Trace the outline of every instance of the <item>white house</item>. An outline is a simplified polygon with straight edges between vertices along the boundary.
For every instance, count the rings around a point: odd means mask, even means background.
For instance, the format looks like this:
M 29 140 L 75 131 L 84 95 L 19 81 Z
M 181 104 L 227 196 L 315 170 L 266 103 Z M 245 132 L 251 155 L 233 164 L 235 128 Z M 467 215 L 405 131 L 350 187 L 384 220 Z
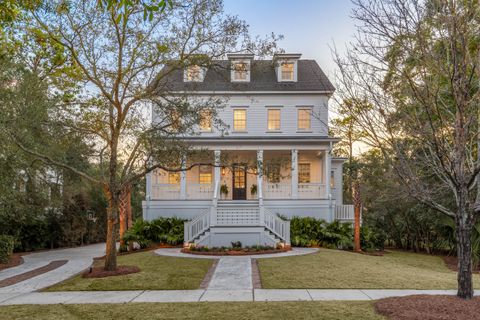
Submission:
M 147 176 L 146 198 L 143 204 L 143 217 L 147 220 L 163 217 L 174 216 L 189 219 L 185 226 L 185 242 L 211 246 L 230 246 L 231 241 L 241 241 L 243 245 L 263 245 L 290 244 L 289 223 L 278 216 L 310 216 L 331 221 L 335 219 L 348 220 L 353 219 L 353 207 L 342 205 L 342 166 L 344 159 L 332 157 L 332 146 L 339 140 L 328 135 L 328 102 L 335 89 L 314 60 L 302 60 L 300 54 L 281 54 L 274 56 L 273 60 L 255 60 L 253 55 L 228 54 L 228 60 L 216 61 L 219 68 L 206 69 L 194 66 L 182 71 L 172 71 L 168 77 L 172 92 L 188 92 L 192 97 L 221 96 L 227 99 L 227 107 L 219 111 L 218 117 L 228 126 L 228 134 L 222 134 L 212 126 L 209 119 L 204 120 L 199 128 L 200 134 L 187 138 L 191 145 L 208 150 L 216 166 L 202 166 L 178 173 L 157 171 Z M 223 158 L 229 158 L 229 165 L 222 166 Z M 185 166 L 196 159 L 187 159 L 183 162 Z

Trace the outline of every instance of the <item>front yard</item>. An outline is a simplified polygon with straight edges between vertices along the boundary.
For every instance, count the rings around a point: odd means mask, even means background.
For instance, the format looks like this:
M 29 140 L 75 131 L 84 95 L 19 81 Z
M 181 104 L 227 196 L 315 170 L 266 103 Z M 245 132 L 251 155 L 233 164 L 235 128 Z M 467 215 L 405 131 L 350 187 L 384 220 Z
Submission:
M 65 281 L 49 288 L 43 291 L 81 291 L 126 290 L 179 290 L 198 289 L 202 281 L 214 260 L 206 259 L 174 258 L 175 257 L 156 256 L 152 251 L 124 255 L 118 257 L 118 265 L 125 265 L 138 266 L 142 272 L 132 274 L 102 278 L 83 278 L 79 275 Z M 96 261 L 96 265 L 101 265 L 104 261 Z
M 315 288 L 360 289 L 457 289 L 456 273 L 447 268 L 441 257 L 396 251 L 388 252 L 383 256 L 373 256 L 337 250 L 321 249 L 318 253 L 301 256 L 267 259 L 258 259 L 259 268 L 261 277 L 262 287 L 267 289 L 278 288 Z M 474 278 L 475 288 L 480 288 L 480 275 L 476 274 Z
M 10 320 L 35 318 L 37 320 L 102 319 L 100 320 L 121 319 L 143 320 L 148 319 L 234 319 L 239 320 L 246 319 L 309 319 L 354 320 L 358 319 L 367 320 L 380 320 L 385 318 L 376 314 L 372 302 L 256 302 L 238 303 L 234 302 L 224 303 L 209 302 L 207 303 L 154 303 L 114 304 L 60 305 L 33 305 L 0 307 L 0 318 L 6 314 Z

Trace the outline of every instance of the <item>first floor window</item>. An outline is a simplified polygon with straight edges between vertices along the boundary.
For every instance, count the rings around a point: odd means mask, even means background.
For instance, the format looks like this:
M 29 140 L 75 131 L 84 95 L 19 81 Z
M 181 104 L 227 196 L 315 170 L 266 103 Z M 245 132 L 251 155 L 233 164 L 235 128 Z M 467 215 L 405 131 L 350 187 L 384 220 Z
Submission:
M 272 183 L 279 183 L 281 179 L 280 172 L 280 164 L 276 163 L 270 163 L 265 166 L 266 171 L 265 174 L 266 175 L 269 182 Z
M 269 131 L 276 131 L 280 130 L 281 124 L 281 113 L 280 109 L 268 109 L 268 122 L 267 126 Z
M 179 184 L 180 182 L 180 173 L 178 172 L 169 172 L 168 177 L 168 183 L 171 184 Z
M 310 183 L 310 163 L 302 163 L 298 164 L 298 182 L 301 183 Z
M 199 167 L 199 183 L 202 184 L 211 184 L 212 182 L 212 170 L 211 166 L 205 165 L 203 165 Z
M 311 128 L 311 109 L 303 108 L 305 109 L 298 109 L 298 129 L 301 130 L 310 130 Z
M 246 109 L 234 109 L 234 115 L 233 119 L 234 125 L 234 131 L 246 131 L 246 113 L 247 113 Z

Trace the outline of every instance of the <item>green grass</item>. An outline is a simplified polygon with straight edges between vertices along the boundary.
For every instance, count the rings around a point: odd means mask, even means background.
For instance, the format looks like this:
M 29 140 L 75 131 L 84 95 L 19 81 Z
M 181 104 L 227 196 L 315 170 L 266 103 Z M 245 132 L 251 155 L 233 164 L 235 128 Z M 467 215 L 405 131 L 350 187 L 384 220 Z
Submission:
M 127 275 L 102 278 L 83 278 L 79 275 L 73 277 L 63 282 L 48 288 L 43 291 L 90 291 L 113 290 L 163 290 L 186 289 L 198 289 L 213 260 L 207 259 L 198 259 L 180 258 L 157 256 L 152 252 L 141 252 L 118 257 L 118 264 L 138 266 L 142 272 Z
M 234 319 L 238 320 L 255 319 L 294 319 L 355 320 L 359 319 L 366 320 L 379 320 L 384 318 L 375 314 L 372 302 L 257 302 L 237 303 L 233 302 L 225 303 L 206 302 L 202 303 L 142 303 L 120 304 L 54 305 L 31 305 L 0 307 L 0 319 L 31 319 L 42 320 L 99 319 L 103 320 L 116 319 L 137 319 L 141 320 L 150 319 Z
M 378 289 L 457 289 L 456 273 L 447 268 L 442 259 L 436 256 L 395 251 L 388 253 L 383 256 L 372 256 L 337 250 L 320 249 L 318 253 L 300 256 L 258 260 L 263 288 L 334 288 L 345 289 L 349 288 Z M 476 274 L 474 278 L 475 288 L 480 288 L 480 275 Z

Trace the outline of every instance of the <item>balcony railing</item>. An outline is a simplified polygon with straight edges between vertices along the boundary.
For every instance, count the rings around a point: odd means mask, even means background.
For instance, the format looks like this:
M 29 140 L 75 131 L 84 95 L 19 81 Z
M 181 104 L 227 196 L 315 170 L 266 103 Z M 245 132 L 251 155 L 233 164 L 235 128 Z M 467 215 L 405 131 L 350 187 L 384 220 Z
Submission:
M 263 197 L 266 199 L 290 199 L 291 197 L 291 184 L 289 183 L 275 183 L 265 182 L 264 184 Z
M 206 199 L 211 200 L 213 197 L 213 184 L 187 184 L 187 196 L 186 194 L 187 199 L 191 199 L 202 200 Z
M 156 185 L 152 185 L 152 199 L 165 200 L 175 200 L 180 199 L 180 185 L 178 184 L 154 184 Z
M 328 195 L 326 193 L 326 188 L 325 184 L 319 183 L 299 183 L 298 186 L 298 197 L 302 199 L 311 199 L 328 198 Z

